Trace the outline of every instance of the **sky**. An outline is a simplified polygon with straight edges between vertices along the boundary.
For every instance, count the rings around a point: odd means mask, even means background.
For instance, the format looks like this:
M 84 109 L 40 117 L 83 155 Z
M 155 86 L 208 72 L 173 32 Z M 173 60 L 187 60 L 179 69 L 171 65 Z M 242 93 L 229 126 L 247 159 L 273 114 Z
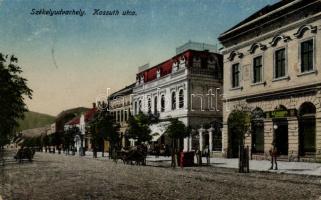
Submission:
M 190 40 L 194 41 L 220 45 L 217 39 L 219 35 L 262 7 L 276 2 L 279 0 L 110 0 L 106 1 L 102 0 L 0 0 L 0 52 L 4 54 L 14 54 L 18 59 L 23 71 L 22 76 L 28 79 L 28 85 L 33 91 L 33 98 L 26 101 L 29 110 L 52 115 L 56 115 L 64 110 L 80 106 L 91 107 L 96 98 L 107 94 L 107 88 L 110 88 L 109 93 L 122 88 L 134 82 L 139 67 L 147 63 L 153 66 L 174 56 L 176 47 L 182 45 Z M 83 17 L 74 15 L 62 16 L 31 15 L 32 9 L 73 10 L 83 9 L 86 13 Z M 92 15 L 94 9 L 106 10 L 110 11 L 117 10 L 121 12 L 125 10 L 135 11 L 136 15 L 132 16 L 102 16 Z

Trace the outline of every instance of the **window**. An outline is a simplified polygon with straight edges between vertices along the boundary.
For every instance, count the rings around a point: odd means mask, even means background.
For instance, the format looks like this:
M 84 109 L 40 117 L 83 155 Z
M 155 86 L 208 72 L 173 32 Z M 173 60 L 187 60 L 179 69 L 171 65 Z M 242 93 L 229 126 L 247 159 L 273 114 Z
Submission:
M 158 108 L 157 101 L 157 96 L 155 96 L 154 99 L 154 114 L 157 114 L 157 106 Z
M 137 105 L 137 101 L 135 101 L 134 106 L 134 114 L 135 116 L 138 112 L 137 109 L 138 109 Z
M 238 64 L 233 64 L 232 67 L 232 88 L 235 88 L 240 86 L 240 75 L 239 64 L 237 63 Z
M 127 121 L 128 119 L 128 115 L 127 110 L 124 110 L 124 121 Z
M 148 113 L 151 113 L 151 98 L 148 98 Z
M 212 137 L 213 143 L 213 149 L 211 150 L 216 151 L 222 151 L 222 132 L 220 131 L 215 131 L 213 135 L 213 139 Z
M 314 67 L 313 64 L 313 55 L 314 57 L 313 48 L 313 39 L 306 41 L 301 43 L 301 71 L 302 73 L 310 71 L 312 71 Z
M 123 122 L 124 117 L 124 113 L 122 109 L 120 112 L 120 122 Z
M 176 108 L 176 93 L 174 92 L 172 92 L 172 98 L 171 99 L 172 105 L 171 109 L 172 107 L 172 110 L 175 110 Z
M 258 83 L 262 82 L 262 56 L 260 56 L 253 59 L 253 83 Z
M 110 113 L 112 118 L 115 119 L 114 116 L 114 112 L 111 111 Z
M 285 49 L 283 48 L 284 49 L 277 50 L 275 53 L 275 65 L 274 78 L 278 78 L 283 77 L 286 75 L 285 72 L 285 64 L 286 60 L 285 55 Z
M 138 111 L 139 112 L 141 112 L 142 106 L 142 102 L 143 101 L 139 100 Z
M 165 110 L 165 98 L 163 94 L 161 97 L 161 112 L 164 112 Z
M 184 95 L 183 90 L 182 88 L 179 92 L 179 108 L 183 108 L 184 106 Z
M 202 69 L 206 69 L 207 68 L 207 64 L 208 62 L 207 58 L 201 58 L 201 67 Z

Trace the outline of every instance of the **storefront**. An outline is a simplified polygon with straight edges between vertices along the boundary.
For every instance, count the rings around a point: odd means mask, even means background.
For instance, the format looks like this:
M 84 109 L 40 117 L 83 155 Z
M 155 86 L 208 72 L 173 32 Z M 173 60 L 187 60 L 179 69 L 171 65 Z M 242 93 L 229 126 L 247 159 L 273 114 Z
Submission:
M 249 102 L 248 105 L 256 108 L 251 110 L 251 127 L 249 133 L 245 138 L 245 145 L 250 147 L 252 159 L 269 159 L 269 151 L 273 145 L 276 145 L 279 155 L 284 159 L 291 161 L 315 161 L 319 158 L 321 153 L 318 149 L 320 146 L 320 134 L 321 122 L 320 117 L 317 117 L 320 112 L 316 107 L 316 105 L 320 104 L 319 101 L 303 101 L 307 98 L 299 97 L 294 99 L 293 97 L 291 105 L 288 104 L 289 100 L 283 100 L 284 104 L 277 105 L 273 110 L 270 110 L 266 107 L 271 107 L 271 101 L 261 102 Z M 228 140 L 227 144 L 228 150 L 226 149 L 227 157 L 238 157 L 238 152 L 240 143 L 237 135 L 235 135 L 233 130 L 228 129 Z M 257 107 L 260 103 L 261 107 Z M 229 126 L 227 122 L 227 129 Z

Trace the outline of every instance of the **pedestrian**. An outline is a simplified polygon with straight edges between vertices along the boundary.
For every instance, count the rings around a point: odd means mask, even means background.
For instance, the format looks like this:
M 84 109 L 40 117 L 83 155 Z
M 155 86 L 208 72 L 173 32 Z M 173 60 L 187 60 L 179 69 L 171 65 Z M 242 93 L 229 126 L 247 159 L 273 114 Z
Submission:
M 277 150 L 276 143 L 274 140 L 272 143 L 272 146 L 269 152 L 271 157 L 271 166 L 269 170 L 272 170 L 273 168 L 274 163 L 275 165 L 275 166 L 274 170 L 278 170 L 277 161 L 277 157 L 278 153 Z
M 210 165 L 210 150 L 208 145 L 205 150 L 205 154 L 207 161 L 207 165 Z
M 180 166 L 182 170 L 184 167 L 184 154 L 183 149 L 181 149 L 180 154 Z
M 200 151 L 199 147 L 196 151 L 197 162 L 198 166 L 202 166 L 202 151 Z

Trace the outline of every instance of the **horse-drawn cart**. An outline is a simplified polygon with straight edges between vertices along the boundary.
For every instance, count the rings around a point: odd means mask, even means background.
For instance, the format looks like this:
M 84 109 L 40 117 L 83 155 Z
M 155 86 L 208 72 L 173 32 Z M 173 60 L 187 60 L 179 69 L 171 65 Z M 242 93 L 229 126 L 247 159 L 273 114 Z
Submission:
M 131 164 L 142 165 L 146 165 L 147 150 L 145 148 L 141 148 L 137 147 L 139 148 L 134 148 L 127 150 L 123 150 L 119 152 L 118 153 L 118 154 L 120 158 L 123 162 L 125 164 Z
M 20 164 L 24 159 L 29 160 L 29 162 L 32 162 L 35 152 L 35 150 L 34 149 L 25 147 L 26 148 L 20 148 L 14 157 L 16 160 L 17 162 L 18 160 Z

